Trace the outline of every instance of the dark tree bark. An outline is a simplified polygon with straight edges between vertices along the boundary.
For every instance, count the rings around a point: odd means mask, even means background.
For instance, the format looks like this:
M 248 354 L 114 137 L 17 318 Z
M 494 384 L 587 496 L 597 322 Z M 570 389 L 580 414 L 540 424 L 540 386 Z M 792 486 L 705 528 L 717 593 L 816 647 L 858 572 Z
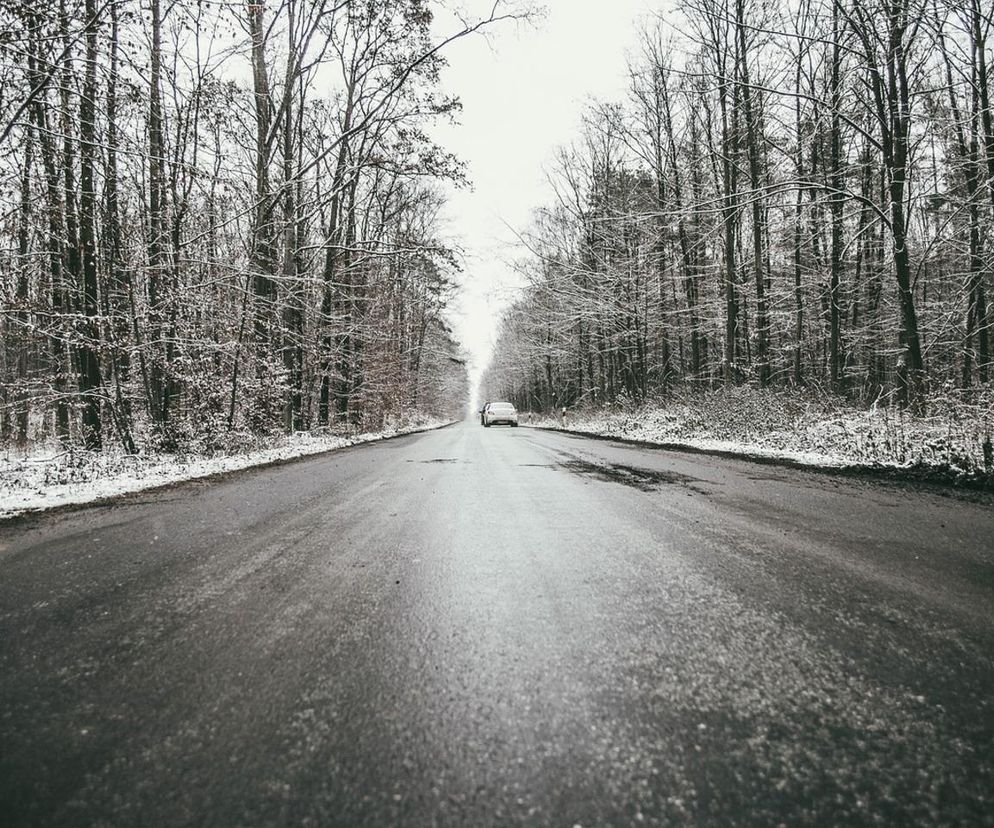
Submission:
M 727 73 L 727 56 L 724 51 L 721 39 L 716 36 L 714 42 L 717 51 L 715 56 L 719 73 L 718 93 L 721 125 L 721 155 L 724 245 L 724 291 L 725 331 L 723 370 L 725 383 L 739 382 L 738 358 L 739 308 L 737 293 L 736 249 L 737 201 L 737 166 L 735 162 L 738 142 L 737 130 L 737 109 L 734 93 L 731 116 L 729 112 L 729 90 L 734 87 Z
M 254 335 L 264 365 L 273 333 L 273 311 L 276 298 L 276 284 L 273 278 L 276 271 L 276 260 L 273 219 L 274 201 L 272 195 L 269 176 L 271 153 L 270 137 L 273 121 L 273 112 L 266 54 L 267 49 L 264 3 L 255 3 L 248 6 L 249 28 L 252 46 L 252 72 L 256 122 L 255 163 L 255 203 L 251 265 L 253 276 L 253 290 L 255 298 L 254 321 Z
M 656 69 L 658 76 L 657 87 L 661 104 L 662 130 L 666 136 L 666 150 L 673 177 L 673 206 L 677 216 L 677 227 L 684 281 L 684 290 L 687 302 L 691 352 L 690 371 L 693 378 L 699 378 L 702 366 L 699 314 L 699 287 L 694 248 L 696 244 L 696 238 L 692 238 L 686 222 L 683 185 L 676 143 L 669 89 L 669 78 L 661 65 Z M 656 165 L 662 170 L 661 160 Z M 663 214 L 660 204 L 661 220 Z
M 760 386 L 765 388 L 769 383 L 771 370 L 768 348 L 768 314 L 765 291 L 763 236 L 764 238 L 763 185 L 761 165 L 761 127 L 753 99 L 754 89 L 750 86 L 744 0 L 736 0 L 736 25 L 738 41 L 737 55 L 739 63 L 742 102 L 746 127 L 746 139 L 751 191 L 753 263 L 756 291 L 756 352 L 757 374 Z
M 110 6 L 111 25 L 110 58 L 106 97 L 107 128 L 105 182 L 106 221 L 105 226 L 105 256 L 108 272 L 101 296 L 113 376 L 115 400 L 113 408 L 116 426 L 125 450 L 133 455 L 136 451 L 133 435 L 131 407 L 125 396 L 124 386 L 127 382 L 130 368 L 130 359 L 127 349 L 121 346 L 128 336 L 129 305 L 133 290 L 129 273 L 125 267 L 121 226 L 117 154 L 118 149 L 117 98 L 120 29 L 118 5 L 114 2 Z
M 908 224 L 905 204 L 908 175 L 911 99 L 908 78 L 908 49 L 915 39 L 922 20 L 912 19 L 909 0 L 885 0 L 883 8 L 885 27 L 879 36 L 886 44 L 885 55 L 879 60 L 875 42 L 877 22 L 857 3 L 852 8 L 847 20 L 861 42 L 868 75 L 867 84 L 873 97 L 873 107 L 880 132 L 880 149 L 887 175 L 891 245 L 902 324 L 898 377 L 903 399 L 912 406 L 920 406 L 924 387 L 924 366 L 918 318 L 912 282 L 912 271 L 908 240 Z M 837 0 L 836 7 L 845 14 L 845 10 Z
M 795 169 L 798 183 L 795 202 L 793 236 L 794 310 L 793 380 L 795 385 L 800 386 L 804 384 L 803 350 L 804 332 L 803 264 L 804 188 L 799 184 L 805 180 L 804 149 L 804 136 L 801 117 L 802 107 L 802 99 L 798 95 L 795 99 L 795 121 L 796 151 Z M 795 77 L 796 89 L 801 89 L 803 51 L 798 53 Z
M 147 395 L 150 415 L 157 424 L 162 439 L 167 443 L 171 442 L 169 431 L 172 389 L 169 377 L 170 370 L 166 348 L 162 348 L 162 339 L 167 338 L 166 323 L 170 293 L 167 250 L 166 187 L 164 131 L 161 92 L 162 61 L 161 30 L 163 21 L 160 0 L 151 0 L 152 51 L 150 57 L 149 113 L 148 124 L 148 200 L 149 224 L 148 247 L 149 359 Z
M 54 321 L 49 339 L 51 355 L 50 375 L 56 392 L 55 409 L 55 434 L 63 443 L 70 438 L 70 415 L 68 399 L 68 375 L 70 355 L 65 338 L 59 334 L 60 318 L 68 309 L 68 299 L 65 285 L 66 239 L 65 211 L 63 182 L 57 167 L 57 151 L 52 138 L 46 95 L 38 95 L 33 99 L 30 110 L 32 123 L 38 137 L 40 156 L 45 175 L 45 238 L 49 301 Z M 37 65 L 33 56 L 29 53 L 29 66 L 34 85 L 39 84 Z M 39 15 L 32 20 L 32 31 L 41 31 L 41 19 Z
M 29 371 L 29 338 L 26 334 L 31 321 L 31 313 L 29 309 L 29 273 L 30 231 L 33 214 L 31 194 L 31 174 L 34 152 L 34 129 L 25 130 L 23 163 L 20 184 L 20 201 L 17 232 L 17 273 L 15 291 L 16 310 L 13 316 L 19 325 L 15 335 L 7 345 L 15 348 L 16 374 L 17 385 L 14 402 L 15 419 L 14 438 L 17 445 L 24 446 L 28 441 L 29 418 L 31 402 L 27 386 Z M 9 439 L 9 420 L 4 417 L 2 438 Z M 35 63 L 33 44 L 31 48 L 31 64 Z M 29 75 L 33 68 L 33 64 L 29 69 Z
M 286 296 L 283 312 L 284 340 L 282 352 L 289 388 L 284 410 L 284 427 L 290 433 L 303 429 L 303 361 L 304 309 L 302 292 L 296 283 L 303 266 L 299 259 L 298 239 L 302 223 L 300 212 L 302 182 L 295 176 L 295 169 L 300 167 L 301 117 L 295 125 L 292 103 L 288 99 L 283 115 L 284 241 L 282 277 L 284 281 Z M 288 77 L 291 72 L 291 59 L 288 58 Z M 303 93 L 301 88 L 301 105 Z
M 831 110 L 830 141 L 830 169 L 829 173 L 830 189 L 831 235 L 829 299 L 830 315 L 829 374 L 832 387 L 838 392 L 843 388 L 842 364 L 841 301 L 843 233 L 844 177 L 842 168 L 841 133 L 842 90 L 840 77 L 841 61 L 841 33 L 839 19 L 839 0 L 834 0 L 832 8 L 832 34 L 830 80 Z
M 319 423 L 327 426 L 330 422 L 333 378 L 331 372 L 336 344 L 340 351 L 348 344 L 341 339 L 336 342 L 331 332 L 331 323 L 333 311 L 341 308 L 340 295 L 344 286 L 339 284 L 340 261 L 344 252 L 341 223 L 342 202 L 346 185 L 346 174 L 349 155 L 349 137 L 351 133 L 355 102 L 355 79 L 351 78 L 342 120 L 342 139 L 339 146 L 335 169 L 331 184 L 332 190 L 328 224 L 325 239 L 326 246 L 322 282 L 321 326 L 325 332 L 322 338 L 322 362 L 319 407 Z
M 83 400 L 82 422 L 84 445 L 90 450 L 99 450 L 102 446 L 102 376 L 100 355 L 99 298 L 96 230 L 96 197 L 94 176 L 95 124 L 97 85 L 96 77 L 98 24 L 95 0 L 86 0 L 87 31 L 86 36 L 86 59 L 83 88 L 80 105 L 80 244 L 82 259 L 82 308 L 85 321 L 82 343 L 79 348 L 80 379 L 79 385 Z

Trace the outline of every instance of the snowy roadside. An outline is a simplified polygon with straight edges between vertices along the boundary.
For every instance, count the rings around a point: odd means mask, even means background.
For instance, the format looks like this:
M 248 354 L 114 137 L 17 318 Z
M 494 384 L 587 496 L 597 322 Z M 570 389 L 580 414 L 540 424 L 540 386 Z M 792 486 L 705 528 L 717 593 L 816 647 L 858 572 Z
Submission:
M 303 432 L 273 440 L 270 444 L 253 450 L 210 457 L 190 455 L 153 454 L 128 455 L 121 452 L 92 453 L 76 451 L 19 453 L 12 449 L 0 455 L 0 520 L 32 512 L 68 505 L 77 505 L 166 485 L 293 459 L 396 436 L 439 428 L 450 423 L 444 420 L 425 419 L 381 431 L 347 436 L 314 434 Z
M 698 437 L 673 438 L 664 433 L 653 433 L 649 430 L 643 430 L 638 427 L 618 428 L 610 423 L 595 419 L 570 417 L 565 427 L 556 419 L 533 420 L 531 427 L 554 429 L 584 436 L 592 436 L 623 440 L 676 449 L 684 448 L 696 451 L 786 462 L 828 468 L 845 468 L 854 465 L 851 461 L 836 455 L 780 449 L 754 443 Z
M 559 418 L 532 418 L 531 425 L 589 435 L 822 468 L 906 472 L 909 476 L 989 487 L 994 483 L 994 458 L 991 445 L 992 413 L 988 405 L 933 406 L 930 415 L 917 417 L 896 408 L 873 407 L 864 410 L 809 395 L 737 389 L 717 391 L 627 410 L 567 412 L 565 424 Z

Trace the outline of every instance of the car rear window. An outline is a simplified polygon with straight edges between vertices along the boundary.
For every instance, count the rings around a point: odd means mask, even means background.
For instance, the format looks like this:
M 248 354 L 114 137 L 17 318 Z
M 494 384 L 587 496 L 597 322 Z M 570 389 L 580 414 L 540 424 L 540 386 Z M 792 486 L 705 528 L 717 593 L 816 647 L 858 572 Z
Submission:
M 490 405 L 489 410 L 493 411 L 497 410 L 504 411 L 513 411 L 515 410 L 513 405 L 509 403 L 494 403 Z

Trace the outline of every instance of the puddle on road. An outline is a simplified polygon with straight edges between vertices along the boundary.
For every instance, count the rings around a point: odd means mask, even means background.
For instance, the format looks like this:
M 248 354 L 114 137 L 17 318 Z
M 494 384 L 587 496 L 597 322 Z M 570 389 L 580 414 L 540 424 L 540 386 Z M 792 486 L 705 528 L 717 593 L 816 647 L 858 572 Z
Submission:
M 599 465 L 578 459 L 574 459 L 561 464 L 562 467 L 574 473 L 604 481 L 618 483 L 646 492 L 657 490 L 660 486 L 670 484 L 686 484 L 703 482 L 696 478 L 674 472 L 657 471 L 618 464 L 609 464 Z
M 679 484 L 702 494 L 711 494 L 710 490 L 702 490 L 691 484 L 697 484 L 705 482 L 697 478 L 671 471 L 659 471 L 620 464 L 598 464 L 577 458 L 558 463 L 517 463 L 516 467 L 529 468 L 564 469 L 573 473 L 603 481 L 617 483 L 645 492 L 658 490 L 662 485 Z M 407 463 L 434 464 L 453 464 L 470 462 L 463 459 L 442 457 L 421 460 L 407 459 Z

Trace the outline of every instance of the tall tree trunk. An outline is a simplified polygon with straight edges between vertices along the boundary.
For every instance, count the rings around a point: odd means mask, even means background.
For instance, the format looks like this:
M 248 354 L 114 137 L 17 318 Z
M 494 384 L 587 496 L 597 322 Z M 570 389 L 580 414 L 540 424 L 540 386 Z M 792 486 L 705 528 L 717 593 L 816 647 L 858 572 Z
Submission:
M 979 100 L 975 61 L 971 100 L 971 115 L 969 125 L 969 140 L 964 127 L 966 120 L 953 82 L 952 63 L 944 36 L 939 27 L 939 43 L 945 66 L 949 100 L 953 119 L 953 128 L 967 192 L 967 212 L 969 219 L 969 268 L 967 280 L 967 303 L 962 361 L 961 386 L 967 389 L 972 383 L 975 352 L 973 346 L 973 340 L 978 328 L 982 353 L 987 351 L 986 330 L 982 324 L 987 312 L 983 283 L 983 261 L 981 247 L 979 200 L 982 174 L 980 165 L 978 139 Z M 977 359 L 983 375 L 981 381 L 986 381 L 986 354 Z
M 988 188 L 992 208 L 994 212 L 994 116 L 992 112 L 986 51 L 987 47 L 985 23 L 990 19 L 983 15 L 980 0 L 970 0 L 971 46 L 973 57 L 973 142 L 977 141 L 977 133 L 981 133 L 986 163 Z M 991 340 L 992 320 L 986 297 L 986 289 L 982 270 L 977 269 L 973 300 L 976 310 L 976 322 L 978 341 L 978 365 L 980 381 L 985 384 L 988 380 L 991 357 Z M 978 238 L 977 247 L 978 256 L 982 254 L 982 240 Z M 979 168 L 980 162 L 978 157 L 975 165 Z
M 834 0 L 832 15 L 832 36 L 830 82 L 831 106 L 830 165 L 830 186 L 831 238 L 829 295 L 830 319 L 829 373 L 832 387 L 838 392 L 843 388 L 841 328 L 841 302 L 840 297 L 842 277 L 843 222 L 844 182 L 841 153 L 841 122 L 842 92 L 840 75 L 841 61 L 841 50 L 838 0 Z
M 803 219 L 804 189 L 801 185 L 805 177 L 803 138 L 801 112 L 802 100 L 798 95 L 795 99 L 796 173 L 798 184 L 796 195 L 793 238 L 794 298 L 795 302 L 794 323 L 793 381 L 796 386 L 804 385 L 803 356 L 804 326 L 804 300 L 802 287 L 803 263 Z M 799 52 L 795 76 L 795 86 L 800 91 L 803 52 Z
M 162 56 L 161 51 L 161 28 L 163 22 L 159 0 L 151 0 L 152 51 L 150 57 L 150 86 L 148 132 L 149 154 L 148 194 L 149 216 L 148 263 L 149 340 L 149 383 L 147 389 L 150 415 L 157 424 L 162 439 L 170 443 L 169 428 L 171 387 L 169 381 L 170 366 L 161 345 L 164 334 L 170 296 L 166 249 L 166 202 L 164 130 L 161 95 Z
M 700 327 L 698 301 L 698 277 L 695 266 L 693 244 L 688 228 L 684 208 L 683 188 L 675 137 L 668 83 L 668 77 L 661 66 L 656 69 L 658 90 L 663 118 L 662 130 L 667 136 L 667 154 L 673 177 L 673 207 L 677 215 L 677 225 L 690 332 L 691 358 L 690 371 L 693 378 L 698 379 L 701 369 Z M 660 223 L 664 221 L 663 206 L 660 202 Z M 662 163 L 660 158 L 657 162 L 661 179 Z
M 338 382 L 335 387 L 335 411 L 339 422 L 355 424 L 356 412 L 352 410 L 355 395 L 362 383 L 362 341 L 360 333 L 360 325 L 362 317 L 362 301 L 364 273 L 361 266 L 353 266 L 352 250 L 356 236 L 356 191 L 359 183 L 357 172 L 353 174 L 347 186 L 343 202 L 345 218 L 343 232 L 343 248 L 341 252 L 339 276 L 341 288 L 338 294 L 338 313 L 343 322 L 336 344 L 339 356 Z
M 888 16 L 889 28 L 889 58 L 887 64 L 887 74 L 890 132 L 884 142 L 885 156 L 889 158 L 891 215 L 893 250 L 906 349 L 907 393 L 908 402 L 913 405 L 919 404 L 924 382 L 924 365 L 912 283 L 905 202 L 910 133 L 910 96 L 907 77 L 907 56 L 905 39 L 908 23 L 907 0 L 893 0 Z
M 266 32 L 264 14 L 265 6 L 260 2 L 248 6 L 250 33 L 252 44 L 252 68 L 256 123 L 255 164 L 255 203 L 251 265 L 253 272 L 253 290 L 256 300 L 254 322 L 255 339 L 260 347 L 260 357 L 265 363 L 267 347 L 272 338 L 272 321 L 275 298 L 275 252 L 273 218 L 274 207 L 269 178 L 270 142 L 273 114 L 266 56 Z
M 92 450 L 102 449 L 101 397 L 102 383 L 100 355 L 99 297 L 96 230 L 96 197 L 94 176 L 95 124 L 97 84 L 96 77 L 98 23 L 95 0 L 86 0 L 85 12 L 88 23 L 86 33 L 86 62 L 80 108 L 80 242 L 82 257 L 82 308 L 85 319 L 84 338 L 79 350 L 80 364 L 80 390 L 83 397 L 82 421 L 84 446 Z
M 724 256 L 725 340 L 724 345 L 724 378 L 726 383 L 738 382 L 738 312 L 736 259 L 737 171 L 735 156 L 737 152 L 737 120 L 733 101 L 733 123 L 729 121 L 728 91 L 731 85 L 726 70 L 726 57 L 722 54 L 718 56 L 720 74 L 718 92 L 721 123 L 721 142 L 723 202 Z
M 760 137 L 761 129 L 753 99 L 753 91 L 749 79 L 744 0 L 736 0 L 736 25 L 738 40 L 738 54 L 742 101 L 746 126 L 746 137 L 751 190 L 753 258 L 757 302 L 756 311 L 756 326 L 757 346 L 756 351 L 757 375 L 761 387 L 767 387 L 771 372 L 768 348 L 768 314 L 765 294 L 763 241 L 764 231 L 764 217 L 762 201 L 763 186 L 762 181 Z
M 49 284 L 49 299 L 53 316 L 49 341 L 51 354 L 53 383 L 56 392 L 55 409 L 55 434 L 62 443 L 70 437 L 70 414 L 67 396 L 69 353 L 65 338 L 59 334 L 62 314 L 66 312 L 67 300 L 65 285 L 65 250 L 67 234 L 65 227 L 64 194 L 56 161 L 57 156 L 48 115 L 47 95 L 37 95 L 32 102 L 30 112 L 39 143 L 40 157 L 45 173 L 46 255 Z M 33 87 L 41 83 L 41 72 L 33 58 L 29 55 Z M 41 17 L 36 15 L 31 26 L 35 32 L 41 30 Z
M 339 277 L 339 264 L 343 246 L 341 236 L 341 209 L 346 181 L 346 173 L 349 155 L 349 138 L 352 128 L 354 105 L 355 83 L 353 78 L 349 85 L 342 123 L 342 138 L 339 146 L 332 186 L 329 221 L 325 238 L 326 251 L 322 279 L 322 298 L 320 323 L 323 330 L 321 345 L 321 379 L 319 405 L 319 423 L 326 426 L 331 422 L 332 378 L 331 373 L 336 346 L 341 346 L 341 339 L 333 336 L 333 311 L 340 306 L 339 296 L 343 287 L 335 282 Z M 335 324 L 343 324 L 336 317 Z
M 59 310 L 62 314 L 75 314 L 81 310 L 82 264 L 77 207 L 76 162 L 76 147 L 74 121 L 71 103 L 71 91 L 74 87 L 72 59 L 67 58 L 64 64 L 60 89 L 62 144 L 62 170 L 64 237 L 58 242 L 65 252 L 64 279 L 61 286 Z M 59 320 L 64 329 L 72 380 L 78 388 L 80 384 L 80 351 L 76 333 L 71 330 L 71 323 L 64 318 Z M 60 0 L 60 25 L 64 47 L 68 54 L 71 48 L 69 22 L 64 0 Z M 67 394 L 69 386 L 68 380 L 64 388 Z
M 284 340 L 282 352 L 289 388 L 284 410 L 284 427 L 290 433 L 303 429 L 303 350 L 302 345 L 304 314 L 303 301 L 297 282 L 299 272 L 298 231 L 301 221 L 299 213 L 301 183 L 295 173 L 295 166 L 299 168 L 300 138 L 294 123 L 292 100 L 289 91 L 283 114 L 283 148 L 284 228 L 282 277 L 285 285 L 286 299 L 283 311 Z M 292 83 L 293 45 L 291 41 L 287 63 L 287 83 Z M 288 32 L 293 33 L 293 10 L 291 6 Z M 303 91 L 301 87 L 301 111 Z
M 109 271 L 102 293 L 102 302 L 114 384 L 115 402 L 115 420 L 125 451 L 134 454 L 136 449 L 132 433 L 131 407 L 125 396 L 124 387 L 130 370 L 130 360 L 127 348 L 122 346 L 128 335 L 128 309 L 131 292 L 130 279 L 124 263 L 119 197 L 117 158 L 118 143 L 117 112 L 117 91 L 119 56 L 119 13 L 117 4 L 113 2 L 110 6 L 111 22 L 110 61 L 106 97 L 107 135 L 105 185 L 106 213 L 105 242 L 105 257 Z
M 851 27 L 860 39 L 866 61 L 867 78 L 880 131 L 881 154 L 887 175 L 886 193 L 889 207 L 891 245 L 902 325 L 897 375 L 900 395 L 905 403 L 918 407 L 924 388 L 924 366 L 920 332 L 913 289 L 911 261 L 908 246 L 908 228 L 905 203 L 908 174 L 907 164 L 910 146 L 910 91 L 908 81 L 907 49 L 918 30 L 920 20 L 910 20 L 909 0 L 887 0 L 885 7 L 886 29 L 877 36 L 879 24 L 859 6 L 845 10 L 837 0 L 836 5 L 840 12 L 848 14 Z M 878 61 L 877 40 L 886 40 L 886 54 Z
M 20 185 L 20 200 L 17 235 L 17 271 L 15 292 L 16 310 L 14 316 L 18 324 L 16 335 L 11 337 L 7 345 L 15 350 L 13 355 L 16 365 L 16 389 L 14 395 L 15 425 L 14 441 L 21 446 L 26 445 L 28 441 L 30 404 L 31 396 L 27 387 L 29 370 L 29 351 L 31 347 L 31 338 L 28 334 L 31 324 L 31 313 L 29 307 L 29 275 L 30 229 L 33 214 L 31 194 L 31 175 L 34 151 L 34 130 L 30 127 L 25 130 L 24 147 L 24 157 Z M 9 422 L 5 417 L 0 438 L 9 439 Z M 33 42 L 29 47 L 31 54 L 30 76 L 35 60 Z

